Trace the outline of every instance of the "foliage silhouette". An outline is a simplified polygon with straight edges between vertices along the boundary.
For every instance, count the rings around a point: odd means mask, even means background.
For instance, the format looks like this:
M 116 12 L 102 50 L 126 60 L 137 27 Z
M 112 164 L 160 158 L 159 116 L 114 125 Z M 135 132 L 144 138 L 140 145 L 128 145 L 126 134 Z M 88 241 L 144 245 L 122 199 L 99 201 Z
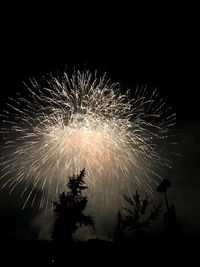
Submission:
M 83 190 L 87 189 L 84 179 L 85 175 L 85 169 L 83 169 L 79 175 L 74 175 L 68 178 L 67 188 L 70 189 L 66 192 L 64 192 L 59 195 L 59 201 L 54 203 L 54 211 L 56 215 L 56 218 L 53 231 L 52 232 L 52 240 L 60 242 L 66 242 L 70 243 L 73 242 L 73 235 L 78 228 L 83 225 L 95 228 L 93 218 L 89 215 L 84 215 L 84 211 L 88 202 L 87 197 L 82 195 Z
M 157 220 L 161 212 L 162 204 L 163 203 L 161 203 L 157 205 L 153 205 L 153 207 L 147 215 L 147 211 L 149 206 L 152 202 L 153 201 L 149 201 L 147 194 L 145 198 L 143 200 L 137 190 L 136 193 L 131 196 L 133 197 L 129 197 L 125 195 L 123 195 L 124 199 L 126 202 L 130 207 L 130 208 L 123 207 L 124 211 L 124 216 L 119 210 L 118 216 L 117 223 L 114 234 L 114 240 L 117 242 L 122 242 L 125 237 L 125 231 L 132 231 L 137 235 L 141 236 L 144 232 L 145 229 L 150 228 L 153 221 Z

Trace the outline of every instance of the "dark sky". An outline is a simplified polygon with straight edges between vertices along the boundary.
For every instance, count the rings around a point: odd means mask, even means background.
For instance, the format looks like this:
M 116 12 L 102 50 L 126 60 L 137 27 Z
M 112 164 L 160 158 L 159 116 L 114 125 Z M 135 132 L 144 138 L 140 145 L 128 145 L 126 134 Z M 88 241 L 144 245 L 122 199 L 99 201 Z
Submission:
M 72 70 L 73 66 L 82 69 L 98 70 L 100 74 L 107 72 L 108 77 L 114 82 L 120 82 L 123 88 L 133 88 L 137 85 L 148 85 L 151 89 L 157 87 L 168 104 L 172 106 L 177 115 L 177 127 L 181 134 L 180 143 L 180 149 L 183 156 L 177 163 L 172 179 L 174 179 L 174 188 L 171 194 L 174 199 L 182 220 L 193 227 L 188 231 L 192 232 L 199 231 L 200 219 L 199 206 L 200 200 L 199 193 L 200 187 L 199 172 L 200 140 L 199 97 L 200 93 L 199 66 L 199 31 L 197 15 L 195 11 L 187 7 L 160 7 L 159 11 L 155 8 L 119 7 L 114 6 L 110 8 L 102 3 L 90 10 L 85 7 L 77 6 L 53 7 L 51 12 L 46 8 L 30 6 L 25 9 L 16 8 L 5 10 L 7 15 L 1 26 L 1 96 L 0 100 L 2 105 L 8 97 L 18 90 L 23 90 L 22 82 L 27 80 L 31 77 L 38 77 L 49 72 L 60 73 L 64 70 Z
M 178 118 L 182 121 L 189 121 L 198 119 L 198 96 L 200 83 L 198 78 L 199 74 L 198 27 L 198 22 L 195 15 L 188 9 L 172 8 L 166 9 L 161 12 L 145 9 L 114 7 L 110 9 L 102 5 L 91 11 L 84 12 L 86 8 L 68 7 L 50 12 L 46 9 L 28 8 L 28 13 L 22 10 L 15 13 L 14 8 L 7 18 L 8 23 L 4 22 L 1 37 L 1 54 L 2 76 L 1 80 L 3 85 L 1 89 L 2 93 L 7 96 L 21 86 L 22 81 L 26 80 L 30 77 L 36 77 L 51 71 L 61 71 L 65 68 L 69 69 L 73 67 L 82 68 L 96 69 L 101 73 L 108 72 L 108 76 L 114 81 L 118 81 L 125 87 L 133 87 L 137 84 L 146 84 L 151 87 L 158 87 L 168 101 L 176 110 Z

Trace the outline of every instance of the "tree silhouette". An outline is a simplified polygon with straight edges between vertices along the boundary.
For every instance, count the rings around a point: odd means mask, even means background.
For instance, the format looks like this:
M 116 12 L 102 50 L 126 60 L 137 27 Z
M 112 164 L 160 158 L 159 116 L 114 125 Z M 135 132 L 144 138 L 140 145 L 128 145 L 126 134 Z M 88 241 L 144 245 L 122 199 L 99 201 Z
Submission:
M 116 226 L 114 230 L 114 241 L 119 243 L 124 240 L 124 221 L 122 217 L 121 211 L 119 211 L 117 215 L 117 222 Z
M 67 188 L 70 189 L 66 192 L 64 192 L 59 195 L 59 201 L 54 203 L 55 208 L 54 209 L 56 216 L 54 227 L 52 234 L 52 239 L 61 243 L 66 242 L 73 242 L 73 235 L 78 228 L 78 227 L 83 225 L 91 227 L 94 229 L 94 222 L 92 217 L 84 214 L 84 211 L 88 202 L 87 197 L 82 195 L 82 191 L 87 188 L 84 181 L 85 173 L 85 169 L 83 169 L 79 175 L 74 175 L 68 178 Z
M 115 241 L 120 241 L 119 239 L 123 240 L 124 236 L 124 231 L 134 231 L 135 235 L 140 235 L 144 233 L 144 230 L 151 227 L 152 222 L 156 220 L 160 214 L 161 212 L 162 203 L 161 203 L 157 205 L 153 205 L 153 207 L 148 214 L 149 215 L 146 214 L 149 206 L 152 202 L 153 201 L 149 201 L 147 194 L 145 198 L 143 200 L 137 190 L 136 193 L 131 196 L 133 197 L 128 197 L 127 195 L 123 195 L 125 202 L 131 207 L 129 208 L 124 207 L 124 215 L 123 217 L 120 211 L 118 215 L 117 225 L 115 229 L 114 236 Z

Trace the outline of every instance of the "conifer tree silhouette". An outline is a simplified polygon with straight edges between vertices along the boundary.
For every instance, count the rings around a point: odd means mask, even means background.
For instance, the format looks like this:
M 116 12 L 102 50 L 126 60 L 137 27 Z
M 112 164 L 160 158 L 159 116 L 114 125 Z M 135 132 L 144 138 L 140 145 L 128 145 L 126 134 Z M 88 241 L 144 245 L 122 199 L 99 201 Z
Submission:
M 157 219 L 161 212 L 162 204 L 163 203 L 161 203 L 157 205 L 153 205 L 153 207 L 149 212 L 147 215 L 148 206 L 153 202 L 149 200 L 147 195 L 143 200 L 137 190 L 136 193 L 129 197 L 127 195 L 123 195 L 124 199 L 128 205 L 130 207 L 128 208 L 124 207 L 124 213 L 123 217 L 121 212 L 118 213 L 118 216 L 117 225 L 115 229 L 114 236 L 115 241 L 120 241 L 119 238 L 122 239 L 124 238 L 124 231 L 132 231 L 138 236 L 144 233 L 145 228 L 150 228 L 153 221 L 157 220 Z
M 137 232 L 141 232 L 145 229 L 151 227 L 151 223 L 157 219 L 160 214 L 162 204 L 154 205 L 152 210 L 151 210 L 149 216 L 145 217 L 147 209 L 147 208 L 152 202 L 148 200 L 148 196 L 147 195 L 145 199 L 141 199 L 141 197 L 137 190 L 136 192 L 131 198 L 124 195 L 124 198 L 128 204 L 133 208 L 131 209 L 124 208 L 127 213 L 125 217 L 124 225 L 132 230 L 134 230 Z
M 68 182 L 67 185 L 68 191 L 64 192 L 59 195 L 59 201 L 54 203 L 54 211 L 56 215 L 56 218 L 52 235 L 52 239 L 61 243 L 66 242 L 70 243 L 73 242 L 73 235 L 78 228 L 83 225 L 95 228 L 93 218 L 89 215 L 84 215 L 84 211 L 88 202 L 87 197 L 82 195 L 83 190 L 88 189 L 84 182 L 85 172 L 84 168 L 79 175 L 74 175 L 68 178 Z

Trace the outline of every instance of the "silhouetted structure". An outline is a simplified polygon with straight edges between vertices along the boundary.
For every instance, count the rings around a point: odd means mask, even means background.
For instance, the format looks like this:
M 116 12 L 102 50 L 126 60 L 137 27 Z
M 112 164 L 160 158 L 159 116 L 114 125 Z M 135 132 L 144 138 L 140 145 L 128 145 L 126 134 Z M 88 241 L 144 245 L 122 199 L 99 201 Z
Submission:
M 66 242 L 71 243 L 73 240 L 73 235 L 78 228 L 78 227 L 83 225 L 88 226 L 94 228 L 94 222 L 91 216 L 83 214 L 87 204 L 87 197 L 82 195 L 82 191 L 87 188 L 84 181 L 85 173 L 85 169 L 83 169 L 79 175 L 74 175 L 69 178 L 67 186 L 69 190 L 68 192 L 64 192 L 59 195 L 59 202 L 54 203 L 55 208 L 54 211 L 57 217 L 55 222 L 54 227 L 52 234 L 52 239 L 60 243 Z
M 167 208 L 168 211 L 169 209 L 169 205 L 167 197 L 167 191 L 170 186 L 171 188 L 171 183 L 168 179 L 164 179 L 157 188 L 157 192 L 165 194 L 164 195 Z
M 165 200 L 167 209 L 165 214 L 163 216 L 164 225 L 165 229 L 165 232 L 167 239 L 176 239 L 179 237 L 180 231 L 178 228 L 176 216 L 176 213 L 174 204 L 173 203 L 170 207 L 167 196 L 167 191 L 170 186 L 171 188 L 171 183 L 168 179 L 164 179 L 157 188 L 157 190 L 159 193 L 163 193 L 164 195 Z

